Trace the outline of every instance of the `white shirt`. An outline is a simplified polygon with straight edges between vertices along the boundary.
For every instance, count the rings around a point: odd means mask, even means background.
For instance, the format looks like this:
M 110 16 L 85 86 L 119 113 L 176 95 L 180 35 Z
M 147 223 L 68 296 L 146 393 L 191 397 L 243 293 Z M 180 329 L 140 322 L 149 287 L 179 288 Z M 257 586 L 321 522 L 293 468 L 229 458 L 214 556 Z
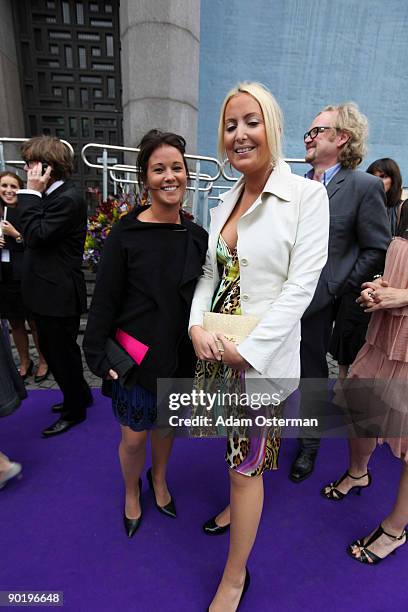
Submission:
M 50 186 L 44 193 L 46 194 L 44 195 L 49 195 L 63 184 L 66 181 L 60 180 L 58 180 L 53 183 Z M 17 191 L 17 195 L 21 193 L 22 194 L 30 194 L 42 197 L 42 193 L 38 191 L 30 189 L 21 189 Z

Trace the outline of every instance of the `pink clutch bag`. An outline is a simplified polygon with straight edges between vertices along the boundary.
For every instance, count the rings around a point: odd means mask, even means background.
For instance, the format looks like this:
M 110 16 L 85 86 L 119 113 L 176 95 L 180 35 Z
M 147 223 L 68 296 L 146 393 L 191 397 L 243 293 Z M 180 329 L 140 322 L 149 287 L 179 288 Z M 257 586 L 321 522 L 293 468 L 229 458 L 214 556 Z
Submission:
M 138 365 L 140 365 L 149 349 L 149 347 L 136 339 L 122 330 L 118 329 L 116 332 L 115 337 L 116 340 L 121 346 L 132 358 Z

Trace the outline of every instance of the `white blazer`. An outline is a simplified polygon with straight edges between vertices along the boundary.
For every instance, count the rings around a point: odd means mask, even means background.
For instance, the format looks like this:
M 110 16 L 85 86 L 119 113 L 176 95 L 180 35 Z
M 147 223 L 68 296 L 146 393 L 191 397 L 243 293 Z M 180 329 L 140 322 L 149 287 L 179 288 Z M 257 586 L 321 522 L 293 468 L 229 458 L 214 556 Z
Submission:
M 300 375 L 300 319 L 313 297 L 321 271 L 327 259 L 329 228 L 329 203 L 326 190 L 320 183 L 292 174 L 288 164 L 280 160 L 271 174 L 260 196 L 239 220 L 237 226 L 238 239 L 237 247 L 240 269 L 240 292 L 242 313 L 256 316 L 261 320 L 254 330 L 238 347 L 238 351 L 252 367 L 245 375 L 251 378 L 274 379 L 279 386 L 285 383 L 286 396 L 297 387 Z M 203 313 L 210 310 L 212 298 L 219 281 L 216 252 L 218 238 L 236 203 L 245 182 L 242 176 L 231 190 L 221 196 L 221 203 L 211 211 L 209 246 L 203 273 L 196 287 L 190 315 L 189 327 L 203 324 Z

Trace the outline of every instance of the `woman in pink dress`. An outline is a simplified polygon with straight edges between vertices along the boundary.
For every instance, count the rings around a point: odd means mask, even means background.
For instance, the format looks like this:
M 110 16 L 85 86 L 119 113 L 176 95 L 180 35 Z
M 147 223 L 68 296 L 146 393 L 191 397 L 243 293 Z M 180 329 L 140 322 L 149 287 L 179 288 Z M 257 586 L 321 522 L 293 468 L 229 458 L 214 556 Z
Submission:
M 408 204 L 404 202 L 397 236 L 392 241 L 388 249 L 383 277 L 373 282 L 364 283 L 359 302 L 366 312 L 373 313 L 367 333 L 366 342 L 358 354 L 347 379 L 339 389 L 339 396 L 347 399 L 347 407 L 355 418 L 358 411 L 360 421 L 356 429 L 361 435 L 362 427 L 378 427 L 378 437 L 357 437 L 349 439 L 350 466 L 342 477 L 323 488 L 321 492 L 328 500 L 340 501 L 352 490 L 359 492 L 371 484 L 371 476 L 368 470 L 368 463 L 377 443 L 387 443 L 396 457 L 402 460 L 402 471 L 395 504 L 390 514 L 384 518 L 378 527 L 366 537 L 357 540 L 348 547 L 348 553 L 356 560 L 365 564 L 377 564 L 407 541 L 408 507 L 408 411 L 406 398 L 408 390 Z

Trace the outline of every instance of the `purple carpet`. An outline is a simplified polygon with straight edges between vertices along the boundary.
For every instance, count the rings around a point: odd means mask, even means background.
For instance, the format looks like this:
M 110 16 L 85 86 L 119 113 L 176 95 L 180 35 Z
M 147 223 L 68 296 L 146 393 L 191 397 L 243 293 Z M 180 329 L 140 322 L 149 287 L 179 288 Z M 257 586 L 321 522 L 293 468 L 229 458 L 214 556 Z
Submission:
M 111 413 L 110 403 L 97 392 L 86 422 L 59 437 L 42 440 L 40 430 L 54 421 L 49 406 L 61 398 L 57 391 L 31 391 L 28 398 L 15 414 L 0 421 L 0 449 L 24 467 L 23 480 L 11 482 L 0 494 L 0 536 L 1 550 L 0 590 L 55 590 L 64 592 L 64 610 L 71 612 L 86 611 L 203 612 L 210 603 L 220 577 L 226 557 L 229 536 L 209 537 L 202 533 L 201 524 L 223 507 L 227 501 L 228 483 L 223 440 L 176 440 L 169 468 L 169 485 L 177 504 L 178 517 L 175 521 L 157 513 L 143 474 L 143 523 L 132 541 L 126 538 L 122 524 L 123 493 L 117 453 L 119 429 Z M 346 543 L 367 534 L 391 508 L 401 467 L 386 447 L 377 449 L 372 462 L 373 485 L 359 497 L 354 495 L 338 503 L 325 501 L 319 494 L 320 486 L 344 473 L 346 463 L 346 442 L 342 440 L 323 440 L 315 474 L 301 485 L 292 484 L 287 476 L 297 441 L 284 440 L 279 470 L 265 476 L 265 508 L 257 540 L 249 562 L 252 582 L 241 609 L 284 612 L 325 610 L 382 612 L 408 609 L 408 545 L 376 567 L 361 566 L 345 554 Z

